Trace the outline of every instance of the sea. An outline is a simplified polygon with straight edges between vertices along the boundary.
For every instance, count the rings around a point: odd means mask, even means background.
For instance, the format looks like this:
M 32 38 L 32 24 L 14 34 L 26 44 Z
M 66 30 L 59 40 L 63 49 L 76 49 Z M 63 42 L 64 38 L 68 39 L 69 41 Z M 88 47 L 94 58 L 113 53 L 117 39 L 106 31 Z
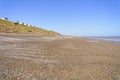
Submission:
M 90 41 L 89 39 L 88 42 L 101 42 L 99 41 L 104 40 L 114 42 L 118 45 L 120 45 L 120 37 L 90 37 Z M 91 41 L 91 39 L 92 39 L 92 40 Z
M 115 42 L 120 42 L 120 37 L 98 37 L 93 39 L 100 40 L 105 40 Z

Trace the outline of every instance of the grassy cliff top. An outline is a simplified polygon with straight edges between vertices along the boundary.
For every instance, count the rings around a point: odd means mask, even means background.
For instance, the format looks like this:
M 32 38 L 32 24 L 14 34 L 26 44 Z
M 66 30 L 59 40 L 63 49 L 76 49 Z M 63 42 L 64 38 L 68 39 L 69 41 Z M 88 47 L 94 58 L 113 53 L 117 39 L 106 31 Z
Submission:
M 25 24 L 24 23 L 14 22 L 4 19 L 0 19 L 0 32 L 5 33 L 14 33 L 27 34 L 37 34 L 50 35 L 54 35 L 52 36 L 57 35 L 61 35 L 58 33 L 53 31 L 47 30 L 40 28 L 39 28 Z

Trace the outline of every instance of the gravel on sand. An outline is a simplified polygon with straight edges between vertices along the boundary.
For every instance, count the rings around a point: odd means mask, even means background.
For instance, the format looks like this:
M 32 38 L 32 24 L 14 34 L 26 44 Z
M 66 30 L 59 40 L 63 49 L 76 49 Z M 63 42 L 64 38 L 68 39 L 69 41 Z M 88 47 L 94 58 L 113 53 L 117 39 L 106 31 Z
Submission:
M 0 34 L 0 80 L 120 80 L 120 46 L 115 44 L 115 43 L 107 41 L 91 41 L 87 38 L 74 37 L 66 36 L 51 36 L 35 35 L 29 34 L 31 35 L 21 34 Z

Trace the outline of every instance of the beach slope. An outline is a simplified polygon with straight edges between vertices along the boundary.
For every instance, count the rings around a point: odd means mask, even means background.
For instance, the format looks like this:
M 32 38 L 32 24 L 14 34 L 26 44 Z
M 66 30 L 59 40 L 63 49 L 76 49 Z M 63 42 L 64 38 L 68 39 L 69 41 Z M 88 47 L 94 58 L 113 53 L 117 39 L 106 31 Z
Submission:
M 120 46 L 113 42 L 106 41 L 102 40 L 97 42 L 91 42 L 87 40 L 91 40 L 88 38 L 84 38 L 65 36 L 53 36 L 55 37 L 38 35 L 28 34 L 0 34 L 0 80 L 120 80 Z

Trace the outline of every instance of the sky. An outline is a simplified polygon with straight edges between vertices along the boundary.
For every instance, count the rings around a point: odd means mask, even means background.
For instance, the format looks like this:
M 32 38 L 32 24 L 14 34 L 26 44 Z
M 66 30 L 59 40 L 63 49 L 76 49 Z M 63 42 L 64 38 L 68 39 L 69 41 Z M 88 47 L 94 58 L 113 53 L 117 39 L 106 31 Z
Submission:
M 120 0 L 0 0 L 0 18 L 6 17 L 10 20 L 24 22 L 42 28 L 55 31 L 65 35 L 80 36 L 120 36 Z

